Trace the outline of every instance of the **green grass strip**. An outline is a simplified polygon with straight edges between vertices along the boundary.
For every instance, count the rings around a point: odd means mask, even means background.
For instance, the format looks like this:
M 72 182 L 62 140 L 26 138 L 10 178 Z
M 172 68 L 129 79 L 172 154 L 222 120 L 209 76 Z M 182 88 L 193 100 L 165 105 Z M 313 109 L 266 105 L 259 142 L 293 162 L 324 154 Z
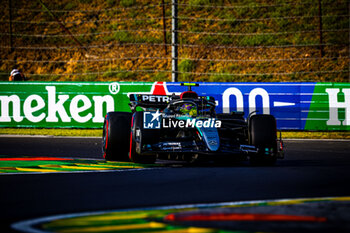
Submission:
M 0 128 L 0 135 L 32 135 L 55 136 L 59 136 L 80 137 L 102 137 L 103 129 L 45 129 L 23 128 Z M 350 131 L 340 132 L 305 132 L 301 131 L 289 132 L 282 131 L 282 138 L 299 139 L 350 139 Z
M 282 138 L 285 139 L 329 139 L 350 139 L 350 131 L 345 131 L 347 132 L 282 132 Z
M 58 161 L 0 161 L 0 167 L 24 167 L 22 168 L 36 167 L 42 165 L 75 165 L 72 163 L 70 163 Z

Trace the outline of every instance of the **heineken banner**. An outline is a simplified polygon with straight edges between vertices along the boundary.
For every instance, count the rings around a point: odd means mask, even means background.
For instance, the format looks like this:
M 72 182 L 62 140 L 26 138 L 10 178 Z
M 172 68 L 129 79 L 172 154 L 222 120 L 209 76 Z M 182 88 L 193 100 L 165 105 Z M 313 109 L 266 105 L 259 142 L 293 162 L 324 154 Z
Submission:
M 128 96 L 132 93 L 139 93 L 161 95 L 179 94 L 188 89 L 178 83 L 152 82 L 0 82 L 0 127 L 32 127 L 61 128 L 65 127 L 74 128 L 102 128 L 105 114 L 109 111 L 130 111 L 128 104 L 129 100 Z M 233 111 L 244 111 L 247 118 L 249 114 L 271 114 L 276 117 L 278 128 L 284 130 L 350 130 L 350 83 L 201 83 L 192 89 L 200 95 L 213 96 L 216 100 L 217 106 L 215 110 L 219 113 L 229 113 Z

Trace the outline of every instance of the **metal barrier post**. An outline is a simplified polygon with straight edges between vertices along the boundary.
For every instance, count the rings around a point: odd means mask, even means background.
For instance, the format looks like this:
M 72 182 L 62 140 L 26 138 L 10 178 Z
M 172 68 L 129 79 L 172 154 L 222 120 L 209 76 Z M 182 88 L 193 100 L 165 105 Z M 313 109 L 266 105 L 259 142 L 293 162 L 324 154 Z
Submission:
M 172 82 L 177 82 L 178 80 L 178 33 L 178 1 L 176 0 L 172 0 L 172 45 Z
M 12 5 L 11 0 L 8 1 L 9 11 L 9 29 L 10 33 L 9 31 L 10 37 L 10 52 L 13 52 L 14 51 L 13 44 L 12 29 Z

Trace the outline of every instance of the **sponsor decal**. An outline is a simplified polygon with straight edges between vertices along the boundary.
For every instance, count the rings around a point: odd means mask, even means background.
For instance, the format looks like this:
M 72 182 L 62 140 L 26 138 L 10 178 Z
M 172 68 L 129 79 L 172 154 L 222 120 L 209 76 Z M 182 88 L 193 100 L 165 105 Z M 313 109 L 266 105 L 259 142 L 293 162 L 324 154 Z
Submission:
M 316 85 L 312 98 L 309 109 L 306 110 L 308 114 L 306 118 L 305 130 L 350 130 L 350 83 L 339 84 L 333 83 L 323 83 Z
M 217 102 L 216 113 L 229 113 L 233 111 L 244 112 L 244 117 L 254 114 L 270 114 L 276 117 L 277 123 L 277 128 L 284 130 L 350 130 L 350 83 L 202 83 L 197 87 L 193 88 L 199 95 L 203 94 L 214 97 Z M 168 83 L 167 86 L 169 93 L 177 92 L 183 90 L 174 83 Z
M 121 111 L 130 112 L 128 93 L 136 93 L 141 92 L 145 94 L 152 94 L 152 89 L 157 83 L 136 82 L 138 83 L 98 82 L 91 83 L 87 82 L 23 82 L 19 83 L 9 82 L 4 82 L 0 84 L 0 127 L 41 127 L 60 128 L 64 127 L 87 128 L 103 128 L 104 117 L 107 112 L 116 111 Z
M 164 103 L 168 103 L 171 99 L 171 97 L 170 96 L 166 96 L 152 95 L 143 95 L 141 96 L 142 100 L 143 101 L 147 102 L 152 102 L 156 103 L 159 102 Z
M 159 110 L 158 110 L 154 113 L 145 111 L 143 117 L 144 115 L 144 129 L 160 129 L 161 127 L 161 120 L 160 116 L 163 114 L 159 113 Z
M 163 118 L 162 124 L 163 128 L 220 128 L 222 122 L 219 120 L 214 119 L 216 118 L 210 118 L 203 120 L 204 119 L 199 119 L 193 118 L 187 119 L 167 118 Z
M 221 121 L 214 118 L 199 119 L 195 118 L 191 118 L 181 119 L 184 117 L 181 115 L 167 115 L 160 113 L 158 109 L 156 112 L 149 112 L 145 111 L 144 114 L 144 121 L 143 123 L 144 129 L 149 129 L 172 128 L 220 128 L 222 123 Z
M 70 99 L 70 95 L 62 94 L 57 94 L 55 86 L 46 86 L 45 89 L 46 90 L 45 97 L 35 94 L 27 96 L 22 102 L 19 96 L 14 94 L 9 96 L 0 96 L 1 108 L 0 122 L 9 122 L 13 121 L 18 122 L 22 122 L 25 118 L 29 121 L 35 123 L 42 121 L 57 123 L 61 120 L 63 122 L 68 122 L 75 121 L 80 123 L 84 123 L 90 120 L 97 123 L 102 123 L 104 120 L 104 116 L 102 106 L 106 106 L 107 111 L 114 111 L 114 100 L 110 95 L 98 96 L 99 95 L 93 96 L 91 100 L 85 95 L 76 95 Z M 93 109 L 93 113 L 84 113 L 91 108 Z M 12 117 L 10 114 L 10 104 L 12 107 Z
M 181 143 L 179 142 L 165 142 L 164 144 L 163 142 L 162 149 L 165 150 L 181 150 L 182 148 Z
M 118 82 L 114 82 L 110 84 L 109 85 L 109 89 L 110 93 L 114 95 L 118 93 L 120 89 L 120 86 Z
M 326 125 L 340 125 L 349 126 L 350 124 L 350 88 L 348 89 L 343 89 L 342 91 L 344 95 L 344 101 L 339 101 L 338 98 L 338 94 L 340 93 L 340 89 L 338 88 L 328 88 L 324 90 L 327 92 L 329 101 L 329 119 L 326 123 L 328 124 Z M 338 111 L 342 109 L 346 111 L 343 112 L 345 113 L 344 118 L 342 123 L 339 119 Z
M 219 143 L 215 140 L 209 140 L 208 144 L 212 146 L 214 146 L 218 144 Z

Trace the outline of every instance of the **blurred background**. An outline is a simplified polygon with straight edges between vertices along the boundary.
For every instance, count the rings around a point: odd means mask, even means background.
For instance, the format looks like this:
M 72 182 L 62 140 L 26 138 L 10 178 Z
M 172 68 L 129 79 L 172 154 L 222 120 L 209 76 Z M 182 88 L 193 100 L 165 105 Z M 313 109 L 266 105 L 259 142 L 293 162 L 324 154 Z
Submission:
M 349 14 L 350 2 L 346 0 L 308 0 L 304 1 L 270 0 L 178 0 L 176 4 L 178 11 L 178 44 L 178 81 L 196 81 L 229 82 L 249 81 L 256 82 L 289 81 L 350 82 L 349 60 Z M 31 81 L 171 81 L 171 54 L 172 0 L 51 0 L 2 0 L 0 20 L 0 81 L 7 81 L 12 68 L 20 68 Z

